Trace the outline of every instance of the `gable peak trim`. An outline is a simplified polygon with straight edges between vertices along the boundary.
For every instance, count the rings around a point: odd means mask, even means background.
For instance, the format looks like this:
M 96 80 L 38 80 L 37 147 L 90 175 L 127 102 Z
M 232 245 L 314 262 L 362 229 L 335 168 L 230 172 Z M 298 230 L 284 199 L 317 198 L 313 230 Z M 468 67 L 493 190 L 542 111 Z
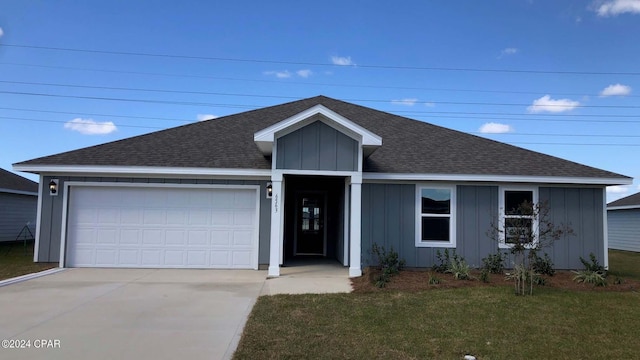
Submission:
M 347 130 L 346 134 L 352 137 L 350 133 L 357 135 L 361 139 L 358 139 L 362 146 L 369 147 L 378 147 L 382 145 L 382 138 L 374 133 L 361 126 L 356 124 L 343 116 L 322 105 L 318 104 L 308 109 L 268 127 L 259 131 L 254 134 L 254 140 L 262 152 L 267 155 L 271 154 L 273 150 L 273 144 L 276 138 L 288 129 L 292 129 L 297 130 L 299 125 L 315 115 L 321 115 L 338 125 L 337 129 L 342 128 Z

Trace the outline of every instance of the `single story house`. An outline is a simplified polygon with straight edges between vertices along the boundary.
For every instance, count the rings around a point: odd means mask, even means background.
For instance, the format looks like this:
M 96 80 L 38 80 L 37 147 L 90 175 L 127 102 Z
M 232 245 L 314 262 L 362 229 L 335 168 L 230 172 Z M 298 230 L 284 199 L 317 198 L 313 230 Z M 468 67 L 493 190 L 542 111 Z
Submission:
M 482 257 L 510 244 L 494 242 L 485 235 L 494 219 L 505 217 L 504 207 L 525 200 L 532 202 L 549 201 L 553 221 L 572 223 L 577 237 L 558 242 L 548 251 L 558 268 L 579 268 L 579 258 L 593 252 L 607 263 L 605 186 L 632 183 L 629 177 L 423 122 L 322 96 L 300 100 L 164 130 L 109 143 L 17 163 L 13 169 L 40 174 L 41 183 L 35 261 L 59 261 L 61 266 L 74 267 L 268 268 L 268 276 L 280 276 L 280 266 L 297 257 L 310 256 L 332 258 L 347 266 L 350 276 L 361 276 L 363 267 L 373 263 L 371 248 L 374 243 L 397 250 L 409 267 L 431 267 L 435 262 L 437 249 L 454 248 L 473 265 L 480 265 Z
M 35 231 L 38 196 L 38 183 L 0 168 L 0 242 L 5 241 L 11 241 L 27 239 L 32 240 L 32 235 Z M 23 231 L 25 226 L 29 228 L 29 232 Z
M 609 248 L 613 249 L 640 252 L 640 192 L 612 202 L 607 205 L 608 223 Z

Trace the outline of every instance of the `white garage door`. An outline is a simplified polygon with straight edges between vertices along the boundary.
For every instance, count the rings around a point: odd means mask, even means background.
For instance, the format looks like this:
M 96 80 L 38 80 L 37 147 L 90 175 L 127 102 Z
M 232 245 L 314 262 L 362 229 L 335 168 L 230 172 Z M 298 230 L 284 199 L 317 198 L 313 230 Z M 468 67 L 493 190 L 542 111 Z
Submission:
M 185 268 L 248 268 L 257 269 L 258 223 L 256 189 L 210 188 L 193 188 L 101 187 L 71 186 L 69 193 L 66 253 L 66 266 L 74 267 Z

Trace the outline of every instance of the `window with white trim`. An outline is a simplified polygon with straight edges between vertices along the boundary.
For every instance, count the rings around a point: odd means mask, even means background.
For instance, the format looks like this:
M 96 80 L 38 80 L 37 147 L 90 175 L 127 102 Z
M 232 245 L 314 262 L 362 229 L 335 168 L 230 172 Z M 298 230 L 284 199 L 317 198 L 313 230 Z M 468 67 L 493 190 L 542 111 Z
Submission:
M 416 197 L 416 246 L 421 247 L 455 247 L 456 240 L 455 225 L 456 193 L 456 186 L 447 186 L 425 185 L 423 186 L 417 186 Z
M 504 187 L 500 189 L 500 224 L 501 228 L 500 237 L 500 247 L 507 248 L 519 243 L 528 243 L 532 238 L 536 241 L 536 235 L 537 226 L 535 212 L 535 207 L 538 202 L 538 189 L 533 187 Z

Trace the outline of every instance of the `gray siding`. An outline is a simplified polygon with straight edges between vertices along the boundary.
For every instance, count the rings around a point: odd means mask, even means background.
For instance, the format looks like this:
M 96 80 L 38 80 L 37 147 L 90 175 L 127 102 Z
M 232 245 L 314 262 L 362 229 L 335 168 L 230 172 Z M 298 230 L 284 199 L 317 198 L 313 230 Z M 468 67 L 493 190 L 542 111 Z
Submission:
M 186 179 L 140 178 L 118 178 L 96 177 L 45 177 L 43 181 L 47 183 L 53 178 L 60 179 L 58 196 L 50 196 L 47 191 L 42 198 L 42 208 L 38 258 L 39 262 L 57 262 L 60 258 L 60 241 L 62 218 L 62 210 L 65 181 L 90 182 L 118 182 L 151 183 L 192 184 L 219 184 L 242 185 L 260 185 L 260 206 L 259 213 L 260 217 L 259 230 L 259 264 L 268 264 L 269 258 L 271 200 L 266 198 L 266 187 L 267 181 L 246 180 Z
M 6 193 L 0 192 L 0 241 L 14 241 L 26 224 L 35 236 L 37 205 L 37 196 L 29 195 Z M 19 238 L 24 240 L 24 237 Z
M 320 121 L 316 121 L 291 133 L 277 139 L 276 169 L 285 169 L 322 170 L 335 171 L 358 171 L 358 143 L 353 139 Z
M 472 267 L 480 267 L 482 264 L 482 259 L 489 254 L 498 252 L 498 243 L 494 240 L 489 238 L 488 233 L 498 215 L 498 187 L 492 186 L 457 186 L 457 212 L 456 223 L 457 227 L 456 252 L 465 258 L 465 259 Z
M 638 252 L 640 252 L 640 209 L 627 209 L 623 210 L 608 210 L 608 226 L 609 248 L 614 249 Z
M 362 260 L 363 266 L 375 265 L 376 259 L 372 256 L 371 249 L 374 242 L 388 249 L 393 247 L 406 262 L 408 267 L 431 267 L 436 261 L 436 252 L 444 248 L 415 247 L 415 185 L 375 184 L 365 183 L 363 187 L 362 232 Z M 557 224 L 570 224 L 576 235 L 561 239 L 545 250 L 551 257 L 557 269 L 573 269 L 581 267 L 579 256 L 587 258 L 591 251 L 603 262 L 604 256 L 603 217 L 603 188 L 551 188 L 540 187 L 539 192 L 540 201 L 548 201 L 550 206 L 550 220 Z M 482 265 L 482 259 L 491 253 L 498 251 L 498 242 L 488 237 L 487 232 L 498 219 L 498 186 L 478 186 L 458 185 L 457 190 L 457 208 L 456 219 L 457 227 L 456 252 L 464 257 L 471 266 L 478 267 Z M 512 265 L 509 259 L 507 266 Z M 509 249 L 499 249 L 504 252 Z
M 545 250 L 551 257 L 557 269 L 579 269 L 583 267 L 579 260 L 579 257 L 587 258 L 592 251 L 602 264 L 604 261 L 604 217 L 603 210 L 604 203 L 603 188 L 567 188 L 541 187 L 539 191 L 539 202 L 548 201 L 550 212 L 550 219 L 555 225 L 566 224 L 573 229 L 575 236 L 568 236 L 555 242 L 551 248 Z

